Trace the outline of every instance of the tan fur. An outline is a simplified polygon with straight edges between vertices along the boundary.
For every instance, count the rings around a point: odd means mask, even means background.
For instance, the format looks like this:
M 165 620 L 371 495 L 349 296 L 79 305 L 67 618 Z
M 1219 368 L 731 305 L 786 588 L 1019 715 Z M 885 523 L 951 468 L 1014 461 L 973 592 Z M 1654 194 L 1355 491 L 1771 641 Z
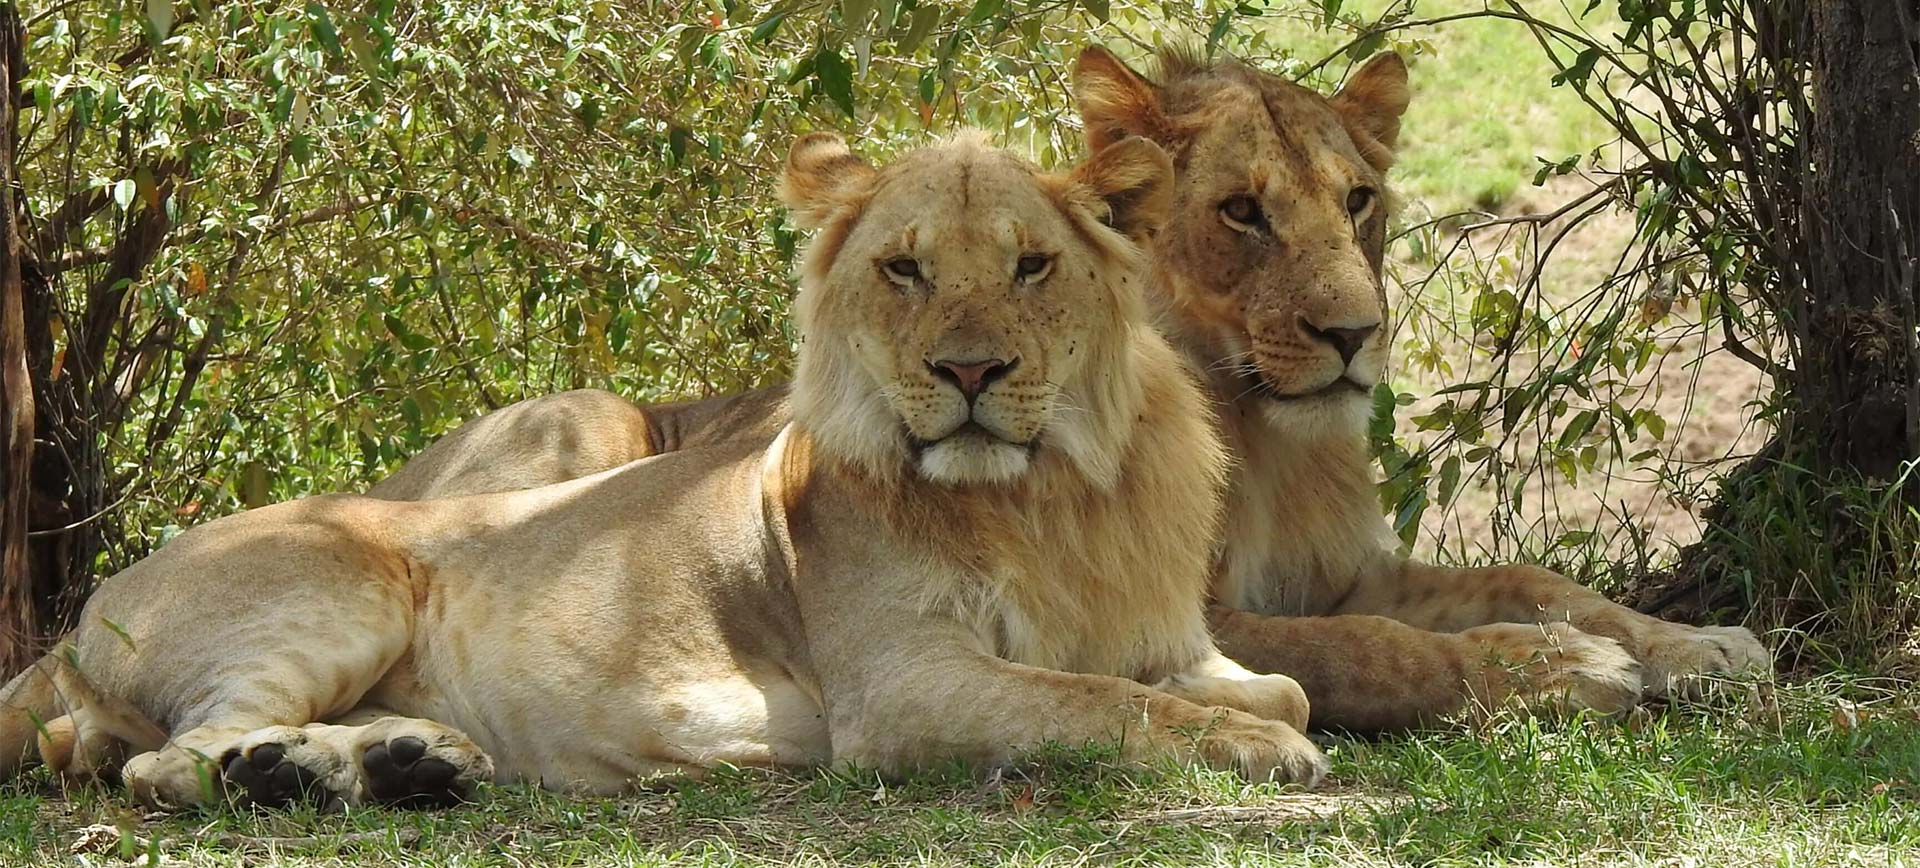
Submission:
M 1208 65 L 1178 56 L 1163 58 L 1164 80 L 1154 84 L 1097 47 L 1083 52 L 1074 80 L 1094 148 L 1127 135 L 1151 138 L 1174 154 L 1180 168 L 1172 219 L 1153 245 L 1156 290 L 1178 344 L 1209 376 L 1227 442 L 1239 460 L 1232 481 L 1212 618 L 1223 651 L 1256 670 L 1287 672 L 1307 687 L 1317 724 L 1366 729 L 1397 727 L 1518 694 L 1616 712 L 1643 692 L 1664 692 L 1708 673 L 1769 668 L 1770 656 L 1744 628 L 1691 628 L 1640 615 L 1547 570 L 1516 565 L 1453 571 L 1405 559 L 1380 516 L 1365 435 L 1370 391 L 1384 373 L 1388 348 L 1383 268 L 1387 200 L 1384 177 L 1408 99 L 1405 65 L 1390 53 L 1367 61 L 1331 99 L 1239 64 Z M 1263 210 L 1267 226 L 1244 232 L 1221 218 L 1226 199 L 1251 195 Z M 1315 330 L 1375 328 L 1349 360 Z M 1348 196 L 1358 186 L 1374 190 L 1369 206 L 1350 214 Z
M 1389 334 L 1376 331 L 1349 362 L 1301 327 L 1384 327 L 1385 178 L 1409 96 L 1404 62 L 1390 53 L 1370 59 L 1330 98 L 1237 64 L 1214 66 L 1176 55 L 1163 58 L 1164 82 L 1156 84 L 1101 49 L 1091 48 L 1077 62 L 1074 85 L 1094 150 L 1146 137 L 1174 152 L 1179 175 L 1171 198 L 1152 206 L 1171 215 L 1153 246 L 1153 300 L 1165 310 L 1161 321 L 1192 362 L 1206 372 L 1234 466 L 1214 585 L 1216 636 L 1230 655 L 1257 670 L 1289 673 L 1308 686 L 1318 724 L 1363 729 L 1398 727 L 1511 696 L 1571 699 L 1577 705 L 1617 711 L 1645 693 L 1694 690 L 1712 673 L 1770 668 L 1770 654 L 1743 628 L 1695 628 L 1641 616 L 1549 571 L 1523 565 L 1454 571 L 1402 557 L 1378 512 L 1373 465 L 1365 448 L 1366 394 L 1386 369 Z M 459 466 L 448 478 L 488 479 L 497 458 L 466 435 L 510 408 L 464 426 L 415 461 Z M 1269 232 L 1248 236 L 1223 225 L 1218 212 L 1224 196 L 1255 193 L 1267 212 Z M 616 441 L 624 461 L 660 451 L 609 423 L 574 437 Z M 1361 220 L 1351 219 L 1344 199 L 1357 183 L 1380 192 Z M 565 478 L 564 456 L 515 459 L 548 479 Z M 626 411 L 655 419 L 703 412 L 694 405 Z M 1342 376 L 1355 382 L 1351 394 L 1312 394 Z M 1259 618 L 1247 613 L 1313 617 Z M 596 403 L 620 399 L 597 392 Z
M 36 757 L 59 774 L 82 778 L 124 759 L 126 749 L 150 750 L 162 744 L 166 734 L 125 701 L 98 693 L 70 662 L 75 649 L 64 640 L 51 653 L 12 679 L 0 692 L 0 780 Z
M 208 780 L 264 798 L 291 762 L 323 804 L 349 805 L 393 796 L 374 767 L 410 740 L 459 787 L 483 777 L 609 792 L 643 776 L 713 766 L 852 762 L 893 772 L 953 757 L 993 762 L 1047 742 L 1119 741 L 1126 756 L 1186 755 L 1258 778 L 1316 783 L 1326 760 L 1298 731 L 1309 710 L 1295 681 L 1249 673 L 1214 650 L 1202 611 L 1225 463 L 1200 392 L 1172 347 L 1146 322 L 1137 251 L 1125 238 L 1152 232 L 1152 202 L 1172 179 L 1165 155 L 1145 141 L 1110 149 L 1062 180 L 967 136 L 873 171 L 834 140 L 809 137 L 796 146 L 784 189 L 795 211 L 819 220 L 795 314 L 802 341 L 790 422 L 770 443 L 752 436 L 668 453 L 577 480 L 523 491 L 411 502 L 336 494 L 267 507 L 200 526 L 106 582 L 89 602 L 73 642 L 90 690 L 160 725 L 168 742 L 128 760 L 122 777 L 143 803 L 173 807 L 217 797 Z M 933 363 L 972 354 L 1019 362 L 971 398 L 933 372 Z M 1019 260 L 1038 253 L 1051 258 L 1044 277 L 1016 278 Z M 656 446 L 653 420 L 641 416 L 621 435 Z M 888 262 L 914 257 L 922 279 L 889 278 Z
M 640 408 L 619 396 L 601 390 L 581 389 L 522 401 L 473 420 L 444 436 L 367 492 L 370 496 L 392 500 L 413 500 L 518 490 L 581 478 L 643 457 L 693 446 L 769 442 L 789 418 L 785 386 L 740 395 Z

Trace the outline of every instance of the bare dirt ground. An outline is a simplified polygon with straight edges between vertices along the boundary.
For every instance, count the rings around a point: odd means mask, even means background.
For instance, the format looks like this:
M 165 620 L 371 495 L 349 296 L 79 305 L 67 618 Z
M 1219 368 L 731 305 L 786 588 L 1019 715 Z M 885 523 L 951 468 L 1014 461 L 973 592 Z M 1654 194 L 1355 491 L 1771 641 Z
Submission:
M 1664 438 L 1657 442 L 1643 433 L 1627 454 L 1655 448 L 1659 455 L 1634 463 L 1603 458 L 1597 469 L 1570 486 L 1558 471 L 1537 461 L 1540 439 L 1557 435 L 1556 428 L 1518 431 L 1502 448 L 1514 471 L 1528 475 L 1519 498 L 1511 496 L 1518 476 L 1497 487 L 1484 474 L 1467 478 L 1449 508 L 1431 507 L 1423 518 L 1416 553 L 1440 559 L 1539 556 L 1570 531 L 1589 531 L 1602 545 L 1590 553 L 1614 558 L 1664 560 L 1677 548 L 1698 539 L 1713 469 L 1758 449 L 1768 432 L 1752 417 L 1768 386 L 1761 372 L 1722 349 L 1718 333 L 1702 330 L 1699 304 L 1680 297 L 1650 329 L 1665 339 L 1645 370 L 1627 377 L 1617 391 L 1623 403 L 1652 408 L 1668 422 Z M 1431 397 L 1436 388 L 1481 377 L 1493 364 L 1485 349 L 1473 347 L 1463 313 L 1470 308 L 1472 290 L 1435 281 L 1423 288 L 1419 315 L 1453 316 L 1460 327 L 1443 344 L 1442 355 L 1454 369 L 1451 375 L 1425 369 L 1406 352 L 1396 354 L 1395 388 L 1421 396 L 1414 406 L 1400 410 L 1398 434 L 1417 443 L 1433 438 L 1410 422 L 1445 399 Z M 1561 241 L 1541 276 L 1540 296 L 1549 308 L 1568 305 L 1604 282 L 1633 238 L 1633 214 L 1610 211 L 1582 222 Z M 1499 230 L 1472 232 L 1472 257 L 1494 285 L 1513 289 L 1526 279 L 1528 256 L 1500 245 Z M 1590 182 L 1569 175 L 1539 188 L 1523 187 L 1501 211 L 1503 217 L 1547 213 L 1593 187 Z M 1520 352 L 1513 361 L 1516 374 L 1540 363 L 1541 354 Z M 1422 277 L 1432 264 L 1401 263 L 1403 276 Z M 1408 289 L 1399 285 L 1394 310 L 1408 310 Z M 1565 227 L 1550 223 L 1541 233 L 1549 237 Z

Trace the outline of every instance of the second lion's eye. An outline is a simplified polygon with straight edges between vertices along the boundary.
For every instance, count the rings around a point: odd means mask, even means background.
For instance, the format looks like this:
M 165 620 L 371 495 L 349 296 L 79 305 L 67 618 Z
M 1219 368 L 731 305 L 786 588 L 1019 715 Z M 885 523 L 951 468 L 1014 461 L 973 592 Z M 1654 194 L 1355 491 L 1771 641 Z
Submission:
M 1219 212 L 1224 223 L 1237 231 L 1246 232 L 1259 228 L 1263 222 L 1262 211 L 1258 202 L 1251 195 L 1236 195 L 1223 200 L 1219 207 Z
M 1016 266 L 1016 277 L 1027 282 L 1034 282 L 1043 278 L 1050 272 L 1053 261 L 1052 257 L 1042 254 L 1029 254 L 1019 257 Z
M 1351 216 L 1357 217 L 1367 210 L 1376 198 L 1376 193 L 1372 188 L 1365 186 L 1355 186 L 1347 196 L 1346 206 Z
M 885 262 L 882 269 L 888 278 L 894 282 L 904 285 L 909 285 L 921 277 L 921 268 L 917 260 L 910 257 L 898 257 Z

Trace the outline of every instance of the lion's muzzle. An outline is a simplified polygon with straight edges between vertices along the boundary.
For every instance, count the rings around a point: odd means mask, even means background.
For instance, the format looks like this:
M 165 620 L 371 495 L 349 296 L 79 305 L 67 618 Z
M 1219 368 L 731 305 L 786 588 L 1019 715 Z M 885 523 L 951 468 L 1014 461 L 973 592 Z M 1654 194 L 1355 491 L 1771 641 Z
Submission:
M 937 379 L 944 380 L 959 389 L 970 405 L 974 403 L 983 390 L 1009 374 L 1019 365 L 1019 358 L 1015 357 L 1010 362 L 996 358 L 974 361 L 959 361 L 948 359 L 926 362 L 928 369 Z

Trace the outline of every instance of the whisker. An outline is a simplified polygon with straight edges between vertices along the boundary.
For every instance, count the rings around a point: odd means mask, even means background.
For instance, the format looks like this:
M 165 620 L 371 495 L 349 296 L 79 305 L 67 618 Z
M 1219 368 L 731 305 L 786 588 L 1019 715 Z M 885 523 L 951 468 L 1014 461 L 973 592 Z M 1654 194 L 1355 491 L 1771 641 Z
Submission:
M 1243 369 L 1254 364 L 1250 352 L 1239 352 L 1231 354 L 1216 361 L 1207 366 L 1207 371 L 1216 371 L 1234 369 Z

